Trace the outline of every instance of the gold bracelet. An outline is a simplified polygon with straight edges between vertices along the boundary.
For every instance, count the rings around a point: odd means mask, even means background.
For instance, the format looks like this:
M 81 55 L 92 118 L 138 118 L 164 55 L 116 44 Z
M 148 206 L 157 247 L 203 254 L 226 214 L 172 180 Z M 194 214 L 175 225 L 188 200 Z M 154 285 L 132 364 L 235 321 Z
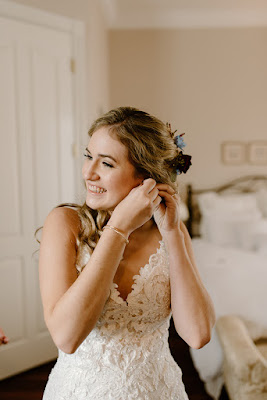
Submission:
M 103 228 L 103 230 L 107 228 L 112 230 L 116 232 L 118 234 L 122 236 L 126 243 L 127 244 L 129 244 L 129 241 L 125 235 L 117 228 L 107 224 L 107 226 L 106 224 Z

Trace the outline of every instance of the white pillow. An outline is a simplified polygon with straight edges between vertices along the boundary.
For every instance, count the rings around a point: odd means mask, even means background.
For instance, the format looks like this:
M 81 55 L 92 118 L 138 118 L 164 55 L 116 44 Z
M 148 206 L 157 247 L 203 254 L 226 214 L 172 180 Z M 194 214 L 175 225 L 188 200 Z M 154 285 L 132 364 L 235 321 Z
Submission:
M 265 247 L 267 251 L 267 219 L 257 217 L 250 221 L 245 222 L 241 223 L 237 226 L 235 230 L 237 235 L 239 239 L 240 247 L 245 250 L 254 251 L 258 251 L 264 247 Z
M 206 215 L 213 207 L 214 209 L 214 203 L 215 205 L 217 198 L 218 200 L 218 195 L 214 192 L 205 192 L 207 193 L 200 194 L 198 197 L 198 203 L 201 214 L 202 215 Z
M 255 222 L 261 220 L 261 214 L 257 211 L 254 212 L 248 213 L 224 214 L 220 214 L 213 212 L 211 212 L 202 218 L 200 229 L 203 239 L 207 240 L 212 243 L 222 246 L 226 246 L 251 250 L 253 245 L 250 242 L 250 237 L 248 233 Z
M 257 192 L 256 193 L 256 197 L 258 204 L 258 206 L 264 218 L 267 218 L 267 189 L 263 188 L 262 188 Z
M 249 212 L 259 210 L 258 202 L 256 194 L 248 193 L 250 194 L 236 194 L 220 195 L 214 192 L 208 192 L 202 194 L 198 196 L 198 201 L 200 210 L 202 215 L 206 215 L 212 211 L 216 211 L 218 214 L 229 213 L 233 214 L 243 212 Z
M 260 253 L 263 254 L 267 255 L 267 218 L 263 219 L 261 219 L 258 223 L 254 223 L 251 229 L 251 238 L 250 242 L 253 243 L 253 250 L 255 250 Z
M 207 240 L 212 243 L 223 246 L 251 249 L 251 244 L 247 235 L 254 223 L 261 219 L 261 214 L 258 208 L 257 200 L 255 194 L 242 194 L 220 195 L 213 192 L 208 192 L 199 196 L 199 207 L 202 216 L 200 226 L 200 233 L 203 239 Z

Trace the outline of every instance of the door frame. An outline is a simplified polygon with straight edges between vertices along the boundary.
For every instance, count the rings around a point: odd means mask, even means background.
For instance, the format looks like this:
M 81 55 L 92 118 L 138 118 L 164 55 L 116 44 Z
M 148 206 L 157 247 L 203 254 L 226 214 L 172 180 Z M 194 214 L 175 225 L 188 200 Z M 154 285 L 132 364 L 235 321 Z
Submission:
M 72 39 L 72 51 L 73 59 L 69 61 L 72 65 L 73 78 L 72 82 L 73 86 L 73 94 L 74 102 L 73 106 L 74 124 L 74 132 L 73 155 L 75 162 L 75 190 L 78 199 L 82 198 L 84 192 L 84 188 L 81 176 L 81 164 L 79 160 L 79 155 L 84 134 L 87 130 L 87 122 L 86 113 L 88 101 L 86 87 L 87 89 L 86 68 L 86 28 L 84 22 L 67 17 L 54 14 L 53 13 L 31 7 L 26 5 L 22 5 L 8 0 L 0 0 L 0 17 L 8 18 L 22 22 L 26 22 L 40 26 L 50 28 L 68 33 Z
M 37 28 L 45 28 L 55 32 L 56 34 L 63 33 L 67 36 L 71 47 L 68 57 L 70 57 L 70 67 L 72 94 L 72 124 L 73 134 L 72 138 L 73 144 L 73 157 L 75 172 L 75 194 L 78 203 L 84 191 L 84 189 L 81 173 L 80 149 L 87 129 L 87 118 L 85 118 L 88 106 L 87 99 L 86 52 L 86 24 L 82 21 L 56 15 L 48 12 L 23 5 L 7 0 L 0 0 L 0 19 L 30 25 Z M 27 333 L 27 323 L 31 329 L 33 323 L 38 324 L 36 315 L 31 321 L 26 314 L 27 318 L 23 326 L 25 335 L 17 341 L 18 345 L 25 345 L 23 352 L 27 355 L 27 365 L 30 367 L 25 367 L 24 359 L 22 356 L 16 364 L 17 374 L 31 367 L 37 366 L 35 357 L 39 354 L 43 357 L 43 350 L 39 343 L 28 340 Z M 32 297 L 37 298 L 36 288 L 30 280 L 28 276 L 32 276 L 32 271 L 37 274 L 37 269 L 34 269 L 32 264 L 28 263 L 31 256 L 30 253 L 22 262 L 23 271 L 20 276 L 21 282 L 25 296 L 25 305 L 28 304 Z M 57 354 L 56 348 L 47 332 L 41 332 L 39 336 L 42 340 L 45 350 L 46 361 L 56 358 Z M 0 380 L 12 375 L 8 371 L 14 370 L 12 363 L 12 356 L 5 365 L 4 377 L 1 372 L 0 370 Z M 17 354 L 17 348 L 10 343 L 7 348 L 0 349 L 3 354 L 3 359 L 8 359 L 7 354 Z M 20 251 L 18 248 L 13 257 L 21 258 Z M 30 247 L 34 239 L 32 238 L 26 245 Z M 38 282 L 38 274 L 35 278 Z

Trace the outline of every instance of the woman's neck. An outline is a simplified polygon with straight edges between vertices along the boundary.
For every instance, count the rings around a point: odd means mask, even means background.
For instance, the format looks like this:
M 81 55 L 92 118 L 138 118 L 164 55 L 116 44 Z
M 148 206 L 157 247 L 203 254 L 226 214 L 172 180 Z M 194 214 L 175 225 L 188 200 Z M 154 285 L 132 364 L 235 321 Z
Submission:
M 143 237 L 152 233 L 156 233 L 158 230 L 156 223 L 155 223 L 153 218 L 152 218 L 149 220 L 143 225 L 137 229 L 130 235 L 130 239 L 135 239 Z

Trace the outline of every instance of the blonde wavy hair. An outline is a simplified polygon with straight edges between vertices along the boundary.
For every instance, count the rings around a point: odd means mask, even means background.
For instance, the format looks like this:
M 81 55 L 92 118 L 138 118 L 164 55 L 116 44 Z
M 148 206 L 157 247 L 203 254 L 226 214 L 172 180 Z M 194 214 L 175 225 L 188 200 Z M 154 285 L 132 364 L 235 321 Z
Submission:
M 173 137 L 169 125 L 164 123 L 157 118 L 145 112 L 132 107 L 119 107 L 108 112 L 96 120 L 92 125 L 88 133 L 90 137 L 100 128 L 105 127 L 128 149 L 128 154 L 129 160 L 135 168 L 136 176 L 146 178 L 152 178 L 158 183 L 166 183 L 177 191 L 177 184 L 173 178 L 175 169 L 173 165 L 173 161 L 177 155 L 177 147 L 174 142 Z M 82 205 L 68 203 L 62 204 L 57 207 L 67 206 L 76 208 L 81 224 L 81 228 L 78 237 L 78 249 L 77 258 L 80 257 L 85 249 L 91 254 L 96 246 L 102 233 L 104 227 L 107 223 L 111 215 L 110 211 L 104 210 L 96 210 L 89 208 L 86 202 Z

